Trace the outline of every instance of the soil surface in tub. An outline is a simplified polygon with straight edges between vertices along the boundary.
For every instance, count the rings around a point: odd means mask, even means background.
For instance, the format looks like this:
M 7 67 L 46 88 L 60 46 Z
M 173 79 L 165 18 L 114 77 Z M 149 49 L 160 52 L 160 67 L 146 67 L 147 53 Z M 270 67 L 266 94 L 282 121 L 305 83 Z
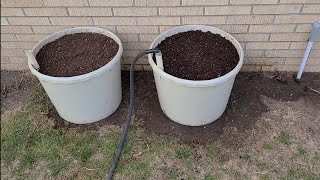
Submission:
M 220 35 L 209 32 L 203 32 L 198 30 L 196 31 L 190 31 L 176 34 L 163 40 L 158 46 L 161 51 L 163 58 L 164 71 L 169 74 L 179 78 L 191 80 L 208 80 L 223 76 L 235 68 L 239 61 L 239 56 L 237 50 L 231 42 Z
M 73 34 L 66 35 L 54 41 L 43 46 L 37 54 L 36 58 L 40 66 L 40 72 L 46 75 L 57 77 L 67 77 L 76 76 L 88 73 L 98 69 L 110 62 L 117 53 L 119 48 L 119 46 L 114 40 L 107 36 L 101 34 L 95 33 L 77 33 Z

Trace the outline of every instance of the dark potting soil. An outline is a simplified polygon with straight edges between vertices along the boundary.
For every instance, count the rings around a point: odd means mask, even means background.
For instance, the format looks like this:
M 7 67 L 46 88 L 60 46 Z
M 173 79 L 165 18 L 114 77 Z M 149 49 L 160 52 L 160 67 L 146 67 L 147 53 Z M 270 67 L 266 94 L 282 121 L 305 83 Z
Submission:
M 233 44 L 220 35 L 209 32 L 203 32 L 198 30 L 196 31 L 190 31 L 176 34 L 163 40 L 158 46 L 161 51 L 163 58 L 164 71 L 169 74 L 179 78 L 191 80 L 210 80 L 224 75 L 234 69 L 239 61 L 239 56 L 237 51 Z
M 54 41 L 43 46 L 37 54 L 36 57 L 40 67 L 40 72 L 46 75 L 57 77 L 68 77 L 80 75 L 88 73 L 98 69 L 105 65 L 112 60 L 112 58 L 118 53 L 119 45 L 115 41 L 107 36 L 101 34 L 95 33 L 77 33 L 75 34 L 66 35 Z

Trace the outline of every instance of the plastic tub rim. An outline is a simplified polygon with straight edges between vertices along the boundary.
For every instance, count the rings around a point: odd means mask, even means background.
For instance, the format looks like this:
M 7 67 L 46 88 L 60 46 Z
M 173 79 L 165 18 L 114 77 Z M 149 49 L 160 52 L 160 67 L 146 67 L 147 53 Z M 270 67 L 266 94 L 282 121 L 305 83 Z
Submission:
M 189 80 L 176 77 L 165 72 L 159 68 L 153 60 L 152 55 L 153 54 L 148 54 L 148 61 L 154 71 L 155 71 L 160 74 L 160 78 L 165 78 L 177 84 L 192 87 L 208 87 L 223 83 L 227 81 L 237 75 L 241 68 L 243 64 L 243 60 L 244 54 L 243 49 L 239 42 L 230 34 L 218 28 L 210 26 L 200 25 L 185 25 L 183 26 L 179 26 L 168 30 L 159 35 L 152 43 L 149 48 L 155 48 L 155 42 L 160 38 L 166 33 L 182 28 L 186 28 L 190 29 L 186 31 L 180 31 L 183 32 L 191 31 L 193 27 L 194 28 L 198 30 L 202 30 L 204 28 L 214 29 L 222 32 L 234 39 L 235 44 L 239 47 L 240 51 L 239 57 L 239 61 L 236 67 L 225 75 L 213 79 L 207 80 Z
M 120 39 L 113 33 L 107 30 L 101 28 L 95 27 L 73 27 L 75 28 L 70 28 L 56 32 L 46 37 L 36 44 L 34 48 L 30 51 L 35 57 L 34 52 L 37 48 L 41 48 L 44 46 L 40 47 L 42 42 L 47 40 L 61 33 L 71 34 L 75 34 L 73 32 L 77 30 L 86 30 L 86 32 L 92 32 L 102 34 L 107 36 L 115 40 L 119 47 L 117 54 L 106 64 L 98 69 L 88 73 L 76 76 L 68 77 L 57 77 L 46 75 L 41 73 L 32 66 L 32 65 L 29 60 L 28 62 L 28 66 L 31 71 L 35 76 L 43 81 L 44 81 L 52 83 L 61 83 L 65 84 L 74 83 L 85 81 L 101 75 L 105 72 L 111 70 L 115 64 L 120 62 L 121 56 L 123 52 L 123 47 Z M 101 31 L 99 32 L 91 31 L 93 30 Z M 46 43 L 47 44 L 51 42 Z

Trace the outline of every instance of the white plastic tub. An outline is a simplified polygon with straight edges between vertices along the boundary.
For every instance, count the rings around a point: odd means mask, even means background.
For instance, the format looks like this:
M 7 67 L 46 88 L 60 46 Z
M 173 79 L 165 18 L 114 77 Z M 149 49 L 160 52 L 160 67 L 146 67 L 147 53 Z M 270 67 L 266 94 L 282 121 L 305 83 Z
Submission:
M 194 30 L 200 30 L 204 32 L 210 31 L 215 34 L 219 34 L 228 40 L 233 43 L 239 55 L 239 62 L 235 68 L 224 76 L 209 80 L 201 80 L 197 81 L 181 79 L 168 74 L 161 69 L 154 61 L 151 54 L 149 54 L 148 59 L 153 71 L 158 95 L 161 107 L 164 113 L 172 120 L 183 125 L 196 126 L 204 125 L 212 122 L 218 119 L 223 113 L 226 107 L 233 85 L 236 76 L 242 67 L 244 54 L 241 46 L 237 40 L 231 35 L 220 29 L 208 26 L 196 25 L 189 25 L 185 26 L 182 26 L 171 29 L 163 33 L 154 40 L 149 48 L 155 48 L 162 41 L 166 38 L 178 33 Z
M 67 121 L 78 124 L 83 124 L 95 122 L 104 119 L 113 113 L 118 107 L 122 99 L 121 80 L 120 59 L 123 52 L 122 44 L 118 37 L 109 31 L 100 28 L 88 27 L 78 27 L 64 30 L 51 35 L 44 39 L 36 45 L 28 55 L 28 65 L 31 71 L 39 80 L 45 90 L 60 116 Z M 70 77 L 54 77 L 45 75 L 37 71 L 32 64 L 32 60 L 43 46 L 61 37 L 68 34 L 80 33 L 81 32 L 91 32 L 103 34 L 113 39 L 119 45 L 119 49 L 116 55 L 109 63 L 94 71 L 86 74 Z

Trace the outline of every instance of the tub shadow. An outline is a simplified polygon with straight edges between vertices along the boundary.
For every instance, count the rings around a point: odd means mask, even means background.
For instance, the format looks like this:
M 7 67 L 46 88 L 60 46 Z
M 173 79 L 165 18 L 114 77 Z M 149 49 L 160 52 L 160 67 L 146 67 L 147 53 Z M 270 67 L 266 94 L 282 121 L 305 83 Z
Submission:
M 261 98 L 262 95 L 278 100 L 285 101 L 295 101 L 302 97 L 309 97 L 310 100 L 316 99 L 309 93 L 305 91 L 305 86 L 313 86 L 320 89 L 319 84 L 313 80 L 320 79 L 320 74 L 304 74 L 305 82 L 299 85 L 294 81 L 291 74 L 267 73 L 246 73 L 242 72 L 238 74 L 225 112 L 219 119 L 205 126 L 195 127 L 185 126 L 174 122 L 165 116 L 160 107 L 152 72 L 135 72 L 135 94 L 134 115 L 141 125 L 147 132 L 168 138 L 173 138 L 177 139 L 181 142 L 190 144 L 197 143 L 204 144 L 215 141 L 221 141 L 225 146 L 239 147 L 243 146 L 246 139 L 251 129 L 262 114 L 268 111 L 267 106 L 262 103 Z M 129 96 L 129 72 L 122 72 L 122 85 L 123 97 L 122 102 L 116 112 L 109 117 L 98 122 L 84 125 L 78 125 L 64 121 L 57 113 L 54 108 L 51 108 L 49 115 L 55 122 L 55 128 L 62 129 L 77 128 L 81 131 L 91 130 L 95 130 L 104 125 L 110 124 L 122 126 L 126 119 Z
M 270 73 L 250 73 L 240 72 L 237 77 L 225 112 L 219 119 L 207 125 L 198 127 L 193 127 L 181 125 L 172 121 L 164 115 L 160 107 L 154 82 L 152 73 L 146 75 L 140 80 L 143 85 L 137 84 L 136 102 L 135 106 L 137 110 L 136 113 L 138 118 L 142 120 L 142 126 L 149 132 L 172 138 L 178 138 L 180 142 L 189 143 L 198 143 L 202 144 L 214 141 L 221 141 L 225 146 L 242 147 L 245 141 L 253 127 L 262 114 L 268 111 L 267 106 L 261 101 L 261 97 L 264 96 L 281 101 L 295 101 L 302 97 L 310 100 L 314 104 L 318 103 L 316 95 L 305 91 L 305 86 L 311 86 L 315 88 L 320 88 L 320 83 L 316 81 L 320 79 L 320 73 L 309 73 L 304 74 L 304 82 L 298 85 L 293 79 L 292 74 Z

